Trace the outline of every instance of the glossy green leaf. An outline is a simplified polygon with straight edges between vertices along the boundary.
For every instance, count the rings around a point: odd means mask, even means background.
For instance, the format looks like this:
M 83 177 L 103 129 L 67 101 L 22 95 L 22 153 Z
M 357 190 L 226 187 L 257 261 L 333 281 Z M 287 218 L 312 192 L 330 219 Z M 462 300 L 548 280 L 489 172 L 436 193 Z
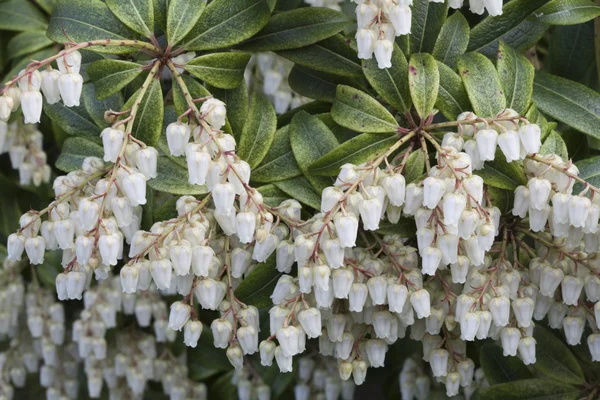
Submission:
M 105 0 L 105 2 L 114 15 L 127 26 L 134 31 L 146 37 L 150 37 L 153 36 L 154 30 L 154 13 L 152 0 Z
M 306 177 L 302 176 L 283 181 L 275 182 L 274 185 L 279 189 L 284 192 L 290 197 L 300 202 L 317 210 L 320 210 L 321 196 L 315 190 Z
M 402 113 L 407 113 L 410 109 L 412 100 L 410 96 L 410 92 L 408 78 L 408 64 L 405 56 L 396 43 L 392 55 L 392 68 L 379 69 L 375 57 L 369 60 L 363 60 L 362 65 L 363 71 L 368 81 L 378 94 L 387 102 L 397 110 Z
M 240 85 L 244 78 L 244 72 L 250 58 L 250 54 L 235 52 L 226 52 L 224 53 L 213 53 L 200 56 L 187 63 L 184 68 L 191 74 L 213 86 L 225 89 L 232 89 Z
M 344 29 L 351 21 L 344 13 L 327 8 L 317 7 L 305 7 L 279 13 L 272 16 L 268 24 L 256 35 L 242 45 L 243 49 L 250 51 L 274 51 L 299 48 L 310 45 L 332 36 Z
M 142 73 L 142 65 L 137 63 L 119 60 L 104 59 L 91 63 L 86 70 L 90 78 L 94 83 L 98 97 L 102 99 L 118 92 Z
M 576 385 L 582 385 L 585 381 L 584 374 L 576 358 L 566 344 L 564 343 L 551 332 L 545 328 L 538 324 L 534 330 L 534 337 L 536 341 L 536 370 L 549 378 L 553 381 Z
M 213 0 L 206 8 L 201 18 L 184 39 L 182 47 L 188 50 L 207 50 L 223 48 L 236 44 L 255 35 L 267 24 L 271 11 L 265 0 L 237 0 L 233 2 L 229 0 Z
M 494 161 L 486 161 L 483 169 L 475 171 L 473 172 L 484 179 L 484 183 L 490 186 L 496 187 L 501 189 L 514 190 L 520 185 L 526 185 L 527 179 L 522 168 L 514 163 L 508 163 L 502 152 L 498 149 L 496 152 Z
M 586 22 L 600 16 L 600 7 L 590 0 L 552 0 L 536 12 L 536 19 L 541 22 L 554 25 L 574 25 Z
M 425 155 L 422 149 L 418 149 L 410 154 L 403 172 L 407 184 L 415 182 L 421 178 L 425 170 Z
M 314 188 L 319 192 L 332 183 L 331 179 L 319 176 L 313 176 L 309 168 L 313 163 L 339 146 L 339 143 L 333 134 L 320 119 L 305 112 L 300 112 L 294 116 L 289 128 L 290 141 L 294 156 L 300 169 Z
M 211 93 L 213 93 L 214 97 L 222 101 L 226 104 L 227 112 L 227 118 L 231 126 L 234 137 L 239 140 L 248 115 L 249 100 L 248 102 L 248 89 L 245 82 L 242 80 L 241 84 L 232 89 L 228 89 L 210 88 Z
M 399 139 L 396 134 L 375 134 L 365 133 L 347 141 L 321 157 L 309 166 L 309 170 L 312 174 L 328 176 L 335 176 L 339 173 L 341 166 L 347 163 L 351 163 L 357 165 L 372 159 L 376 158 L 376 155 L 386 150 Z
M 376 232 L 381 235 L 399 235 L 403 238 L 408 238 L 415 237 L 417 231 L 414 219 L 406 218 L 401 218 L 399 222 L 395 224 L 390 224 L 392 223 L 382 221 L 379 228 Z
M 593 20 L 589 22 L 572 26 L 556 26 L 551 29 L 549 41 L 547 71 L 555 75 L 575 81 L 581 82 L 590 80 L 596 78 L 596 50 L 594 44 L 594 38 L 595 30 Z
M 226 356 L 225 351 L 214 346 L 214 338 L 209 326 L 205 325 L 201 335 L 195 348 L 187 348 L 187 364 L 189 371 L 189 378 L 200 381 L 218 373 L 226 371 L 230 371 L 232 367 Z
M 282 273 L 276 269 L 276 264 L 275 255 L 271 255 L 264 263 L 260 263 L 254 267 L 235 290 L 235 295 L 239 300 L 248 305 L 252 305 L 258 308 L 268 307 L 272 305 L 272 301 L 270 297 L 277 282 Z
M 551 154 L 555 154 L 559 156 L 564 160 L 568 160 L 569 158 L 566 144 L 558 132 L 552 131 L 550 135 L 546 139 L 542 145 L 539 154 L 546 155 Z
M 494 117 L 501 111 L 506 108 L 506 101 L 498 73 L 491 61 L 481 54 L 477 53 L 469 53 L 459 57 L 458 62 L 458 70 L 463 82 L 474 111 L 479 117 Z
M 133 125 L 132 132 L 133 136 L 147 144 L 152 146 L 157 143 L 162 131 L 162 126 L 164 114 L 163 99 L 162 91 L 160 81 L 155 79 L 150 84 L 143 98 L 138 98 L 139 91 L 133 94 L 123 107 L 124 110 L 131 109 L 135 103 L 140 103 Z
M 317 114 L 326 113 L 331 109 L 331 104 L 325 102 L 319 101 L 311 101 L 293 109 L 283 114 L 278 117 L 278 127 L 283 127 L 289 124 L 294 115 L 301 111 L 305 111 L 313 115 Z
M 568 400 L 575 400 L 581 397 L 581 391 L 577 388 L 573 386 L 550 380 L 542 379 L 525 379 L 512 382 L 504 383 L 488 387 L 480 390 L 480 398 L 487 400 Z
M 344 77 L 330 74 L 295 65 L 292 69 L 288 77 L 288 84 L 294 91 L 303 96 L 317 100 L 324 101 L 331 103 L 335 100 L 336 89 L 339 84 L 346 84 L 350 82 Z
M 431 53 L 435 46 L 436 41 L 444 23 L 448 12 L 448 5 L 445 1 L 440 3 L 427 0 L 414 0 L 412 7 L 412 19 L 410 41 L 410 53 Z
M 470 30 L 468 22 L 460 12 L 456 12 L 446 20 L 443 25 L 436 42 L 432 54 L 436 59 L 453 68 L 456 66 L 457 57 L 465 53 L 469 42 Z
M 520 359 L 514 356 L 504 356 L 502 347 L 496 344 L 490 343 L 486 343 L 481 348 L 479 353 L 481 366 L 490 385 L 495 385 L 523 379 L 529 379 L 533 377 L 529 370 Z
M 540 110 L 558 120 L 578 130 L 595 138 L 600 138 L 600 132 L 598 128 L 600 125 L 600 94 L 580 84 L 542 72 L 537 71 L 535 77 L 533 98 Z
M 123 105 L 123 98 L 121 93 L 117 93 L 104 99 L 99 99 L 96 94 L 94 84 L 89 83 L 84 84 L 81 99 L 86 110 L 96 125 L 101 128 L 105 128 L 110 125 L 105 121 L 104 117 L 106 110 L 120 110 Z
M 64 143 L 59 156 L 54 166 L 64 172 L 69 172 L 81 169 L 83 161 L 87 157 L 97 157 L 102 159 L 104 155 L 103 147 L 99 144 L 80 137 L 73 137 L 67 139 Z
M 20 0 L 8 0 L 0 2 L 0 30 L 17 31 L 32 31 L 36 30 L 43 31 L 47 28 L 47 21 L 43 14 L 31 2 Z
M 408 68 L 409 70 L 408 78 L 411 96 L 414 106 L 422 120 L 425 120 L 432 112 L 437 99 L 440 79 L 438 68 L 435 59 L 429 54 L 424 53 L 420 54 L 413 54 L 410 59 Z
M 338 124 L 358 132 L 375 133 L 380 133 L 393 132 L 398 128 L 398 124 L 392 115 L 376 100 L 367 94 L 357 89 L 348 86 L 338 85 L 336 92 L 336 97 L 331 111 L 331 115 Z
M 362 74 L 360 62 L 354 50 L 350 48 L 345 38 L 339 34 L 308 46 L 291 50 L 286 50 L 278 51 L 278 54 L 298 65 L 304 66 L 311 69 L 337 75 L 350 76 L 359 76 Z
M 440 78 L 440 83 L 437 100 L 435 106 L 438 109 L 442 112 L 444 116 L 450 120 L 456 119 L 457 116 L 463 112 L 468 111 L 471 109 L 470 101 L 465 89 L 462 81 L 459 75 L 446 65 L 438 61 L 437 65 Z
M 273 184 L 269 184 L 267 185 L 260 186 L 256 188 L 261 194 L 263 198 L 264 203 L 270 206 L 274 207 L 280 205 L 284 200 L 290 199 L 288 195 Z
M 51 40 L 61 43 L 68 41 L 81 42 L 110 39 L 115 41 L 132 39 L 132 35 L 124 24 L 111 12 L 106 4 L 99 0 L 60 0 L 56 6 L 50 19 L 47 34 Z M 123 46 L 96 46 L 88 48 L 98 52 L 119 54 L 132 51 L 131 49 Z
M 166 24 L 166 31 L 168 43 L 173 46 L 181 41 L 190 31 L 196 24 L 204 11 L 206 7 L 206 0 L 171 0 L 168 4 L 168 8 Z
M 272 182 L 294 178 L 303 174 L 297 163 L 291 146 L 289 134 L 289 126 L 286 126 L 276 131 L 272 144 L 265 157 L 262 161 L 252 172 L 252 180 L 259 182 Z
M 579 177 L 580 177 L 590 184 L 596 186 L 596 187 L 600 186 L 600 156 L 595 156 L 584 160 L 576 162 L 575 164 L 579 170 Z M 584 189 L 580 183 L 576 183 L 574 188 L 574 192 L 576 193 Z
M 250 107 L 247 121 L 242 132 L 237 154 L 241 158 L 248 162 L 251 168 L 255 167 L 262 161 L 269 150 L 275 135 L 277 122 L 274 108 L 264 95 L 256 93 L 253 97 Z
M 491 57 L 497 52 L 499 40 L 504 40 L 508 45 L 520 51 L 530 47 L 529 40 L 537 41 L 539 31 L 544 31 L 548 25 L 537 21 L 527 21 L 529 17 L 534 17 L 534 13 L 542 6 L 548 2 L 548 0 L 513 0 L 503 6 L 503 14 L 499 16 L 488 16 L 471 30 L 468 51 L 478 51 L 490 57 Z M 529 45 L 523 46 L 523 42 Z
M 38 51 L 51 45 L 52 41 L 47 38 L 45 32 L 41 31 L 25 31 L 16 35 L 9 40 L 7 45 L 6 52 L 10 59 L 14 59 Z
M 506 107 L 510 108 L 521 114 L 525 113 L 531 101 L 533 90 L 534 70 L 533 66 L 525 57 L 518 53 L 508 46 L 502 41 L 500 41 L 497 56 L 498 56 L 497 67 L 498 73 L 504 92 L 506 100 Z
M 67 107 L 61 102 L 50 104 L 44 103 L 43 110 L 48 117 L 57 123 L 60 128 L 70 135 L 79 136 L 84 137 L 99 142 L 101 130 L 95 123 L 85 108 L 83 104 L 75 107 Z
M 174 162 L 171 158 L 165 156 L 161 156 L 158 158 L 157 169 L 157 177 L 147 181 L 147 185 L 157 191 L 169 193 L 177 195 L 199 195 L 207 193 L 206 186 L 193 185 L 188 183 L 188 173 L 186 168 Z
M 57 0 L 36 0 L 37 5 L 43 9 L 46 13 L 51 14 L 57 2 Z

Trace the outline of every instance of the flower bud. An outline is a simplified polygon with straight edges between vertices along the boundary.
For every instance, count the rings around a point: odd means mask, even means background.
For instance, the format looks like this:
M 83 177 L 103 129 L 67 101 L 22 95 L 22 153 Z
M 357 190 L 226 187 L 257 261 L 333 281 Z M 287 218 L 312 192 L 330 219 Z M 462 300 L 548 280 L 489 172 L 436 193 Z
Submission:
M 433 376 L 436 377 L 442 377 L 447 375 L 447 369 L 449 354 L 447 350 L 443 349 L 434 349 L 430 354 L 429 358 Z

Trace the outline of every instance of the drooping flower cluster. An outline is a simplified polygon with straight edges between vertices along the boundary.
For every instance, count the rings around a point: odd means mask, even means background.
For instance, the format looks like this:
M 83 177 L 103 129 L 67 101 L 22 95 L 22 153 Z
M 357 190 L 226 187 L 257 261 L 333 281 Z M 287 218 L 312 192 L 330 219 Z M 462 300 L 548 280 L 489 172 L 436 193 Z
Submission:
M 24 125 L 14 122 L 8 124 L 4 121 L 0 121 L 0 154 L 8 153 L 12 168 L 19 171 L 19 184 L 24 186 L 32 184 L 37 187 L 44 183 L 49 183 L 51 175 L 51 169 L 47 162 L 47 156 L 43 149 L 43 134 L 33 125 Z

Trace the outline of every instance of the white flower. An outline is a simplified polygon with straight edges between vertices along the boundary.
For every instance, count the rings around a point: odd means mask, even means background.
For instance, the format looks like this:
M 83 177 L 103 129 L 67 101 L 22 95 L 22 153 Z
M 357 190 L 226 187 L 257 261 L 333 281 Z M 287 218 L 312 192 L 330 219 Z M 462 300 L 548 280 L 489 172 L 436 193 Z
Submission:
M 410 300 L 415 312 L 417 313 L 418 318 L 427 318 L 430 314 L 430 296 L 428 291 L 424 289 L 420 289 L 412 293 Z
M 195 348 L 200 337 L 202 332 L 203 326 L 201 322 L 196 320 L 190 320 L 185 324 L 184 331 L 184 344 L 189 347 Z
M 125 265 L 120 271 L 120 279 L 123 293 L 135 293 L 137 289 L 139 276 L 138 270 L 135 266 L 129 265 Z
M 344 215 L 339 214 L 335 217 L 334 221 L 336 230 L 342 248 L 355 247 L 356 238 L 358 233 L 358 219 L 353 215 Z
M 318 309 L 313 307 L 302 311 L 298 313 L 298 320 L 302 326 L 303 330 L 305 331 L 308 338 L 315 338 L 320 336 L 322 331 L 321 326 L 321 313 Z
M 138 172 L 134 172 L 126 175 L 123 179 L 121 188 L 133 206 L 142 205 L 146 204 L 146 177 L 142 174 Z
M 511 162 L 520 159 L 520 140 L 518 135 L 516 131 L 512 130 L 507 130 L 499 135 L 497 139 L 498 145 L 502 151 L 506 158 L 506 161 L 510 163 Z
M 520 339 L 521 339 L 521 333 L 519 329 L 511 327 L 506 327 L 501 330 L 500 335 L 501 342 L 504 356 L 516 356 Z
M 24 118 L 24 122 L 27 124 L 39 123 L 42 111 L 42 107 L 43 101 L 42 96 L 40 92 L 36 90 L 30 90 L 22 93 L 21 98 L 21 106 Z
M 539 126 L 535 124 L 529 124 L 519 127 L 519 135 L 521 142 L 522 146 L 528 154 L 535 154 L 539 152 L 541 147 L 541 130 Z
M 572 226 L 577 227 L 584 227 L 590 211 L 591 206 L 591 202 L 589 198 L 581 196 L 571 196 L 568 209 L 569 213 L 569 221 Z
M 260 343 L 259 348 L 260 355 L 261 365 L 266 366 L 271 366 L 275 355 L 276 344 L 271 341 L 265 340 Z
M 180 156 L 185 154 L 186 146 L 190 139 L 191 131 L 189 125 L 175 122 L 168 125 L 166 129 L 166 133 L 169 151 L 174 156 Z
M 447 367 L 449 355 L 448 351 L 444 349 L 436 349 L 430 352 L 429 358 L 433 376 L 438 377 L 447 376 Z
M 41 88 L 42 92 L 45 97 L 48 104 L 53 104 L 59 102 L 61 98 L 58 84 L 58 80 L 61 74 L 58 70 L 46 70 L 41 72 Z
M 156 178 L 157 174 L 157 167 L 158 151 L 153 147 L 148 146 L 144 148 L 137 150 L 134 155 L 135 162 L 138 169 L 147 179 Z
M 406 5 L 396 5 L 398 6 L 393 6 L 387 14 L 388 18 L 392 24 L 396 32 L 396 36 L 402 35 L 406 35 L 411 33 L 411 27 L 412 17 L 411 8 Z
M 431 177 L 425 179 L 423 186 L 424 193 L 423 200 L 423 206 L 433 210 L 437 206 L 440 201 L 446 190 L 446 182 L 442 179 Z
M 45 242 L 43 237 L 37 236 L 35 237 L 31 237 L 26 239 L 25 244 L 25 248 L 26 252 L 31 264 L 36 265 L 42 264 L 44 260 L 45 248 Z
M 258 350 L 258 333 L 255 327 L 251 325 L 239 327 L 237 331 L 237 338 L 240 345 L 244 354 L 248 354 L 250 355 L 256 353 Z
M 109 127 L 104 129 L 101 133 L 104 151 L 104 161 L 109 162 L 116 162 L 119 155 L 125 139 L 124 132 L 118 129 L 114 129 Z
M 8 257 L 9 260 L 20 261 L 23 252 L 25 248 L 25 243 L 26 239 L 24 235 L 15 233 L 9 235 L 7 243 Z
M 226 110 L 225 103 L 216 99 L 212 98 L 205 101 L 200 108 L 200 112 L 204 115 L 207 122 L 215 129 L 220 129 L 225 125 L 226 119 Z
M 79 73 L 81 64 L 82 56 L 78 51 L 73 51 L 65 55 L 63 49 L 63 55 L 59 57 L 56 61 L 60 72 L 64 74 L 69 73 Z
M 71 73 L 62 74 L 59 78 L 58 82 L 58 86 L 63 102 L 66 107 L 72 107 L 80 105 L 80 99 L 83 86 L 83 80 L 82 76 L 78 73 L 71 72 Z
M 487 10 L 490 16 L 495 16 L 502 15 L 503 0 L 483 0 L 485 7 Z
M 475 134 L 475 138 L 477 143 L 477 147 L 479 155 L 481 161 L 490 161 L 494 160 L 495 156 L 496 146 L 498 138 L 498 134 L 495 130 L 491 129 L 482 129 Z
M 375 56 L 378 63 L 378 68 L 382 69 L 387 68 L 391 68 L 392 64 L 391 65 L 391 60 L 393 49 L 393 43 L 389 40 L 385 39 L 381 40 L 382 39 L 375 41 L 374 50 Z
M 547 205 L 552 187 L 550 180 L 535 177 L 530 179 L 528 183 L 529 195 L 529 201 L 530 207 L 540 210 L 544 208 Z
M 379 9 L 375 4 L 371 3 L 364 3 L 357 6 L 356 11 L 357 25 L 359 28 L 363 28 L 371 24 L 371 23 L 377 15 Z
M 5 94 L 6 95 L 0 96 L 0 121 L 6 122 L 9 120 L 12 110 L 14 101 L 13 100 L 13 99 Z
M 215 319 L 211 324 L 211 330 L 213 335 L 215 347 L 224 349 L 228 346 L 230 339 L 231 341 L 233 327 L 229 321 L 225 319 Z
M 470 7 L 470 11 L 475 14 L 481 15 L 485 11 L 485 7 L 484 0 L 469 0 Z

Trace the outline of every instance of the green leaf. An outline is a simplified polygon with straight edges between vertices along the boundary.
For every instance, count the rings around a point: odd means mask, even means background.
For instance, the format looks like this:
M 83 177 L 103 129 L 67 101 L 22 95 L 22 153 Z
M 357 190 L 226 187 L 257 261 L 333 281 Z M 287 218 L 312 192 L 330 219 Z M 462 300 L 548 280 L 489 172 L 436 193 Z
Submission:
M 182 75 L 182 78 L 190 93 L 193 99 L 207 97 L 212 95 L 202 84 L 192 77 L 187 75 Z M 175 84 L 173 87 L 173 100 L 175 107 L 177 115 L 183 114 L 189 107 L 187 103 L 184 95 L 179 85 Z M 229 114 L 230 110 L 227 110 L 228 115 Z
M 578 130 L 595 138 L 600 138 L 600 132 L 598 129 L 600 122 L 600 94 L 582 85 L 569 80 L 538 71 L 535 76 L 533 97 L 538 107 L 541 111 L 566 124 Z
M 92 140 L 99 142 L 101 130 L 95 123 L 85 108 L 83 104 L 75 107 L 67 107 L 61 102 L 50 104 L 44 103 L 43 110 L 49 118 L 56 122 L 60 128 L 70 135 L 85 137 Z
M 386 150 L 399 139 L 396 134 L 376 134 L 364 133 L 347 141 L 321 157 L 310 165 L 309 172 L 316 175 L 335 176 L 339 173 L 341 166 L 347 163 L 351 163 L 357 165 L 375 158 L 376 155 Z
M 170 0 L 168 7 L 166 26 L 166 32 L 168 43 L 173 46 L 180 42 L 190 31 L 196 24 L 204 11 L 206 7 L 206 0 Z
M 272 16 L 268 24 L 256 35 L 245 42 L 242 46 L 247 51 L 274 51 L 298 48 L 310 45 L 332 36 L 344 29 L 351 21 L 344 13 L 327 8 L 315 7 L 305 7 L 279 13 Z
M 208 193 L 205 186 L 193 185 L 188 183 L 188 174 L 186 168 L 176 163 L 170 158 L 166 156 L 161 156 L 158 158 L 157 169 L 157 177 L 147 181 L 148 186 L 157 191 L 169 193 L 177 195 L 199 195 Z
M 64 43 L 71 40 L 78 43 L 94 40 L 109 39 L 117 41 L 133 38 L 127 28 L 108 8 L 106 4 L 99 0 L 60 0 L 56 6 L 50 19 L 47 34 L 50 39 L 59 43 Z M 124 46 L 95 46 L 87 48 L 98 52 L 118 54 L 132 51 Z
M 431 53 L 434 49 L 436 40 L 438 37 L 446 18 L 448 10 L 448 6 L 447 2 L 438 3 L 427 0 L 415 0 L 412 6 L 412 25 L 410 39 L 410 53 Z
M 185 38 L 182 47 L 188 50 L 208 50 L 229 47 L 253 36 L 267 24 L 271 11 L 266 1 L 262 0 L 237 0 L 233 2 L 229 0 L 214 0 L 207 7 L 199 21 Z
M 274 185 L 289 196 L 294 199 L 317 210 L 320 210 L 320 205 L 321 201 L 320 194 L 317 193 L 306 177 L 302 176 L 286 180 L 275 182 Z
M 36 3 L 39 6 L 48 14 L 51 14 L 53 9 L 56 4 L 57 0 L 37 0 Z
M 164 115 L 163 100 L 161 85 L 159 80 L 153 79 L 150 85 L 142 99 L 138 99 L 140 91 L 135 92 L 130 98 L 123 107 L 123 110 L 131 109 L 135 103 L 141 102 L 133 125 L 132 132 L 133 136 L 148 145 L 153 146 L 157 143 L 161 135 L 163 119 Z
M 326 73 L 295 65 L 292 69 L 288 77 L 288 84 L 294 91 L 303 96 L 317 100 L 324 101 L 331 103 L 334 102 L 336 90 L 338 84 L 347 84 L 349 80 L 341 76 Z
M 589 0 L 552 0 L 547 4 L 536 12 L 536 17 L 538 21 L 554 25 L 574 25 L 586 22 L 600 16 L 600 7 Z
M 293 118 L 289 128 L 290 141 L 294 156 L 300 169 L 305 176 L 318 193 L 333 182 L 328 178 L 317 176 L 313 176 L 309 170 L 309 166 L 323 156 L 339 146 L 339 143 L 333 134 L 321 120 L 303 111 L 296 114 Z
M 502 152 L 498 149 L 496 152 L 494 161 L 486 161 L 483 169 L 473 172 L 483 178 L 485 184 L 501 189 L 514 190 L 520 185 L 526 185 L 527 179 L 522 168 L 514 163 L 508 163 Z
M 398 127 L 398 123 L 390 113 L 376 100 L 367 94 L 357 89 L 342 84 L 337 87 L 335 100 L 331 111 L 331 115 L 337 124 L 358 132 L 375 133 L 383 133 L 395 131 Z
M 265 157 L 273 141 L 275 135 L 277 122 L 274 108 L 264 95 L 257 92 L 253 97 L 249 110 L 248 119 L 243 129 L 237 153 L 239 157 L 247 161 L 251 168 L 256 167 Z
M 250 59 L 250 54 L 229 52 L 223 53 L 213 53 L 200 56 L 187 63 L 184 68 L 193 75 L 215 87 L 226 89 L 232 89 L 240 85 L 244 79 L 244 72 L 247 64 Z
M 239 140 L 248 115 L 248 90 L 245 81 L 242 80 L 241 84 L 232 89 L 227 89 L 211 88 L 210 90 L 214 95 L 214 97 L 222 101 L 226 104 L 227 112 L 227 118 L 231 126 L 234 137 Z
M 413 54 L 410 59 L 409 66 L 409 71 L 408 78 L 411 96 L 414 106 L 422 120 L 425 120 L 432 112 L 437 99 L 439 87 L 439 82 L 440 78 L 438 68 L 435 59 L 429 54 Z
M 435 106 L 436 108 L 440 110 L 447 119 L 451 120 L 455 120 L 457 116 L 463 112 L 471 109 L 470 101 L 465 89 L 462 81 L 459 75 L 446 65 L 440 62 L 437 63 L 440 79 L 440 83 L 437 100 Z
M 361 65 L 355 51 L 351 49 L 342 35 L 335 35 L 334 36 L 308 46 L 296 49 L 279 51 L 278 54 L 296 64 L 327 73 L 332 74 L 352 77 L 362 75 Z
M 480 350 L 480 363 L 487 379 L 490 385 L 494 385 L 524 379 L 529 379 L 533 377 L 529 370 L 520 359 L 514 356 L 504 357 L 502 347 L 493 343 L 485 343 Z
M 566 345 L 552 333 L 537 323 L 534 332 L 534 337 L 536 341 L 536 370 L 549 378 L 554 382 L 560 382 L 568 384 L 579 385 L 585 383 L 583 372 L 576 358 Z
M 556 26 L 551 29 L 549 41 L 548 70 L 554 75 L 580 82 L 587 78 L 588 80 L 596 78 L 596 52 L 594 44 L 594 22 L 590 21 L 586 23 L 573 26 Z
M 468 22 L 462 14 L 457 11 L 447 19 L 442 27 L 434 47 L 432 54 L 436 59 L 453 68 L 457 67 L 456 66 L 457 57 L 465 53 L 469 42 L 470 30 Z
M 102 146 L 96 143 L 81 137 L 72 137 L 65 140 L 60 155 L 57 160 L 55 166 L 62 171 L 69 172 L 81 169 L 83 161 L 86 157 L 97 157 L 103 159 L 104 153 Z
M 283 114 L 278 117 L 278 127 L 282 127 L 288 125 L 295 114 L 301 111 L 305 111 L 311 114 L 318 114 L 330 112 L 331 104 L 329 103 L 318 101 L 313 101 L 304 104 L 289 111 Z
M 525 113 L 531 101 L 533 90 L 534 70 L 533 66 L 525 57 L 518 53 L 508 46 L 502 41 L 500 41 L 498 53 L 497 69 L 504 92 L 506 100 L 506 107 L 510 108 L 521 114 Z
M 117 18 L 132 30 L 146 37 L 150 37 L 153 36 L 154 30 L 154 16 L 152 0 L 105 0 L 108 7 Z
M 107 110 L 120 110 L 123 105 L 123 98 L 121 93 L 117 93 L 105 99 L 99 100 L 95 91 L 95 86 L 91 82 L 83 85 L 82 98 L 83 104 L 86 110 L 96 125 L 101 128 L 109 127 L 109 124 L 104 120 L 104 115 Z
M 548 0 L 512 0 L 503 7 L 503 14 L 499 16 L 488 16 L 471 30 L 468 51 L 478 51 L 490 57 L 491 57 L 497 52 L 499 40 L 503 40 L 509 45 L 519 51 L 524 50 L 529 47 L 528 42 L 533 39 L 537 42 L 539 31 L 544 31 L 548 25 L 534 21 L 527 21 L 539 8 L 548 2 Z M 523 42 L 528 44 L 523 47 Z
M 270 297 L 279 278 L 282 274 L 276 268 L 276 264 L 275 255 L 271 255 L 264 263 L 260 263 L 254 267 L 235 290 L 235 295 L 239 300 L 248 305 L 252 305 L 258 308 L 263 308 L 273 305 Z
M 401 218 L 399 222 L 395 224 L 392 224 L 388 222 L 382 222 L 379 228 L 376 232 L 381 235 L 399 235 L 403 238 L 408 238 L 415 237 L 417 231 L 414 219 L 405 218 Z
M 94 83 L 98 97 L 101 99 L 108 97 L 118 92 L 142 73 L 142 65 L 132 62 L 117 60 L 106 59 L 92 62 L 86 70 L 90 78 Z
M 32 31 L 36 30 L 43 31 L 47 28 L 47 21 L 43 14 L 30 2 L 21 0 L 8 0 L 0 2 L 0 30 L 17 31 Z
M 600 186 L 600 156 L 594 156 L 581 161 L 576 162 L 575 164 L 579 170 L 579 177 L 580 177 L 590 184 L 596 186 Z M 579 191 L 583 190 L 583 185 L 576 183 L 574 187 L 574 192 L 576 193 Z
M 409 112 L 411 105 L 411 101 L 408 78 L 408 64 L 405 55 L 394 42 L 394 49 L 392 55 L 392 68 L 379 69 L 375 58 L 361 61 L 364 74 L 371 85 L 382 98 L 401 113 L 405 113 Z
M 289 132 L 289 126 L 286 126 L 276 131 L 272 144 L 265 157 L 262 161 L 252 172 L 252 180 L 259 182 L 272 182 L 294 178 L 303 174 L 297 163 L 291 146 Z
M 547 137 L 542 146 L 539 153 L 543 155 L 554 154 L 558 155 L 564 160 L 568 160 L 569 158 L 566 144 L 558 132 L 552 131 L 550 135 Z
M 267 184 L 269 185 L 264 185 L 257 188 L 257 190 L 262 194 L 264 203 L 270 206 L 274 207 L 279 205 L 290 197 L 284 192 L 278 188 L 273 184 Z
M 51 45 L 52 41 L 47 38 L 45 32 L 41 31 L 26 31 L 18 34 L 11 38 L 8 42 L 6 50 L 9 59 L 14 59 L 38 51 Z
M 405 180 L 407 184 L 415 182 L 420 179 L 424 172 L 425 168 L 425 155 L 422 149 L 418 149 L 410 154 L 407 161 L 404 171 Z
M 458 62 L 458 69 L 474 111 L 479 117 L 494 117 L 501 111 L 506 108 L 506 102 L 498 73 L 491 61 L 481 54 L 477 53 L 469 53 L 459 57 Z
M 558 382 L 542 379 L 525 379 L 491 386 L 480 390 L 479 394 L 481 399 L 490 400 L 575 400 L 581 397 L 581 393 L 579 389 L 575 387 Z

